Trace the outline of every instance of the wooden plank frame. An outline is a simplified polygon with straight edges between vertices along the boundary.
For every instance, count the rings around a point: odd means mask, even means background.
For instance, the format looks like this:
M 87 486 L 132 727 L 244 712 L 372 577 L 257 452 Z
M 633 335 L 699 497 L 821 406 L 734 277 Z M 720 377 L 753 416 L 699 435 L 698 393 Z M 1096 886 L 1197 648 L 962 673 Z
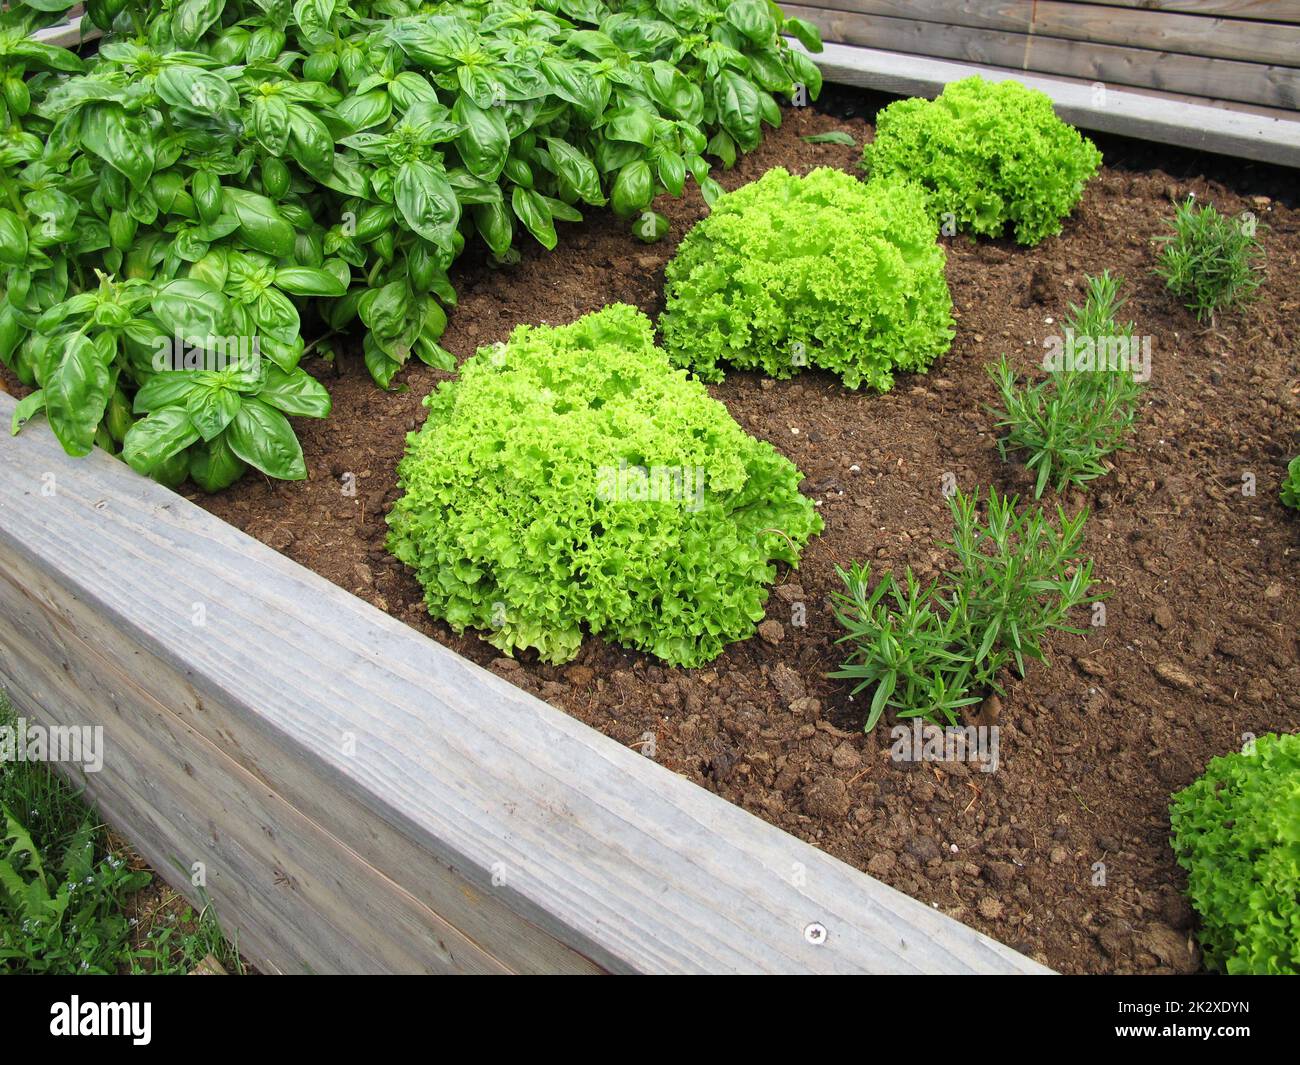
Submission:
M 1300 23 L 1300 0 L 1071 0 L 1071 2 L 1086 6 L 1137 8 L 1156 13 L 1182 13 L 1194 15 L 1279 22 Z
M 79 4 L 68 12 L 68 19 L 37 30 L 30 35 L 42 43 L 74 50 L 81 45 L 97 39 L 102 36 L 102 31 L 88 19 L 83 20 L 83 13 Z
M 1171 53 L 1300 67 L 1300 24 L 1191 15 L 1126 7 L 1107 8 L 1065 0 L 805 0 L 805 6 L 822 10 L 974 28 Z
M 873 15 L 789 3 L 781 5 L 786 14 L 803 18 L 817 25 L 826 41 L 1025 71 L 1042 71 L 1116 85 L 1124 85 L 1204 97 L 1215 97 L 1286 109 L 1300 108 L 1300 68 L 1189 55 L 1087 41 Z
M 88 795 L 176 888 L 197 901 L 196 879 L 251 961 L 270 972 L 516 972 L 1047 973 L 1043 966 L 797 840 L 527 694 L 266 547 L 102 452 L 70 459 L 40 419 L 0 446 L 0 678 L 25 717 L 47 724 L 104 726 L 103 771 L 83 774 Z M 0 393 L 0 425 L 8 426 L 16 401 Z
M 828 43 L 822 53 L 810 54 L 828 81 L 904 96 L 935 96 L 950 82 L 977 74 L 989 80 L 1015 80 L 1049 95 L 1060 118 L 1082 128 L 1300 168 L 1300 113 L 1234 104 L 1144 90 L 1128 90 L 1109 85 L 849 45 Z M 798 42 L 791 40 L 791 46 L 803 50 Z

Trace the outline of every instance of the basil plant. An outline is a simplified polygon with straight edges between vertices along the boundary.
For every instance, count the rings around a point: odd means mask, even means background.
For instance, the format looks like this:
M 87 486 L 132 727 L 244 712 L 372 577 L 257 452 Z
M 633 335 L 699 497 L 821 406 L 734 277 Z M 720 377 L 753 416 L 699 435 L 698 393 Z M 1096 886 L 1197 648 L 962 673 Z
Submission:
M 325 417 L 329 394 L 300 364 L 306 354 L 329 356 L 359 347 L 373 380 L 386 388 L 411 357 L 448 371 L 455 361 L 438 343 L 456 295 L 448 270 L 468 245 L 480 241 L 485 254 L 509 263 L 523 242 L 555 247 L 558 223 L 578 221 L 587 207 L 611 207 L 640 239 L 656 239 L 666 228 L 651 201 L 694 180 L 710 203 L 720 192 L 708 158 L 729 166 L 781 118 L 777 97 L 804 103 L 821 89 L 818 69 L 786 36 L 819 50 L 816 29 L 764 0 L 512 0 L 427 4 L 398 0 L 88 0 L 82 26 L 103 32 L 79 54 L 31 40 L 32 31 L 61 19 L 70 5 L 59 0 L 17 0 L 0 14 L 0 182 L 0 357 L 33 392 L 21 403 L 14 427 L 40 411 L 70 454 L 102 447 L 167 484 L 186 479 L 215 492 L 252 467 L 275 479 L 307 476 L 290 417 Z

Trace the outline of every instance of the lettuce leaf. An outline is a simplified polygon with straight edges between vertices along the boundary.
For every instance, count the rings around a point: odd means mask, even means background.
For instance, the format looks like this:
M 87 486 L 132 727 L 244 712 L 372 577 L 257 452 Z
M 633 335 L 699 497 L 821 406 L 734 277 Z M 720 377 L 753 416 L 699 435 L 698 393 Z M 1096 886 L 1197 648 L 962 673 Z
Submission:
M 674 665 L 697 666 L 716 657 L 727 643 L 753 635 L 778 561 L 795 566 L 805 542 L 823 526 L 811 502 L 797 491 L 803 474 L 769 444 L 748 436 L 700 382 L 673 368 L 654 342 L 651 322 L 632 306 L 615 304 L 564 327 L 518 326 L 505 345 L 482 349 L 425 400 L 430 413 L 422 430 L 411 434 L 397 474 L 404 493 L 390 513 L 389 549 L 419 575 L 429 612 L 459 632 L 473 627 L 506 653 L 531 646 L 545 661 L 562 662 L 576 656 L 585 632 L 652 653 Z
M 1232 974 L 1300 974 L 1300 734 L 1267 735 L 1251 743 L 1245 751 L 1213 759 L 1201 779 L 1171 797 L 1172 844 L 1179 864 L 1188 871 L 1188 895 L 1201 920 L 1200 942 L 1208 964 Z
M 864 147 L 863 164 L 872 181 L 903 178 L 919 182 L 930 192 L 935 215 L 951 214 L 959 230 L 998 238 L 1010 224 L 1018 243 L 1031 246 L 1060 231 L 1062 221 L 1080 201 L 1085 184 L 1097 171 L 1103 158 L 1092 142 L 1056 116 L 1049 96 L 1013 81 L 989 82 L 977 76 L 950 83 L 933 102 L 916 98 L 895 102 L 878 113 L 875 140 Z
M 660 322 L 664 345 L 675 363 L 710 381 L 722 378 L 719 362 L 785 379 L 809 365 L 838 373 L 849 388 L 890 389 L 895 370 L 921 372 L 950 347 L 953 335 L 952 304 L 944 272 L 946 253 L 937 243 L 938 227 L 920 187 L 895 181 L 868 185 L 840 171 L 822 167 L 801 178 L 775 167 L 758 180 L 719 198 L 710 215 L 689 232 L 666 269 L 666 306 Z

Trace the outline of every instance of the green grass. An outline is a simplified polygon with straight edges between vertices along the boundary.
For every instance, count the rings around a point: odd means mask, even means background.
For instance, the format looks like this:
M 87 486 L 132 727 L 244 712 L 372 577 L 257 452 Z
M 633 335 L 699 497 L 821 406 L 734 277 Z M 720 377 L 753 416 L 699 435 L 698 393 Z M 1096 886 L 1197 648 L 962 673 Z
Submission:
M 227 941 L 210 907 L 197 914 L 169 889 L 148 891 L 155 877 L 114 839 L 74 787 L 39 762 L 0 761 L 0 974 L 43 974 L 186 973 L 211 952 L 228 971 L 244 971 L 235 946 Z M 0 725 L 12 725 L 17 718 L 7 698 L 0 692 Z

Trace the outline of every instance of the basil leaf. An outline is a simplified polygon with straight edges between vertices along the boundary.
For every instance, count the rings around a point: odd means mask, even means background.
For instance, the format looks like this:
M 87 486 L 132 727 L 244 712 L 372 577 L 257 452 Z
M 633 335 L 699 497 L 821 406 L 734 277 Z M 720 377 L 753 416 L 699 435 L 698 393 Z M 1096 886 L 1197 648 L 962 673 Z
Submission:
M 686 176 L 686 165 L 684 159 L 675 152 L 665 152 L 660 155 L 658 162 L 658 174 L 661 184 L 674 196 L 680 197 L 683 193 Z
M 249 247 L 278 259 L 292 256 L 295 244 L 294 229 L 282 216 L 273 201 L 262 195 L 244 190 L 226 187 L 224 191 L 224 202 L 239 223 L 239 235 Z
M 471 174 L 466 168 L 456 168 L 447 172 L 447 178 L 461 204 L 466 205 L 497 203 L 502 202 L 502 191 L 500 185 L 493 181 L 488 181 Z
M 195 387 L 187 397 L 185 407 L 194 426 L 203 440 L 210 441 L 223 432 L 237 414 L 241 406 L 242 398 L 239 392 L 218 384 Z
M 732 0 L 726 10 L 726 20 L 755 44 L 762 44 L 772 39 L 776 32 L 776 23 L 771 14 L 767 0 Z
M 163 68 L 154 82 L 155 90 L 164 101 L 175 107 L 189 109 L 206 114 L 235 110 L 239 105 L 239 94 L 224 78 L 194 66 L 183 64 L 173 64 Z
M 471 98 L 480 108 L 489 109 L 504 102 L 506 98 L 506 87 L 499 75 L 476 65 L 462 65 L 457 68 L 457 79 L 462 93 Z
M 795 51 L 787 50 L 784 57 L 791 68 L 795 81 L 805 87 L 809 96 L 814 100 L 818 98 L 823 82 L 823 78 L 820 68 L 807 56 Z
M 0 362 L 12 366 L 13 353 L 24 338 L 25 330 L 12 304 L 5 300 L 0 302 Z
M 335 0 L 296 0 L 293 6 L 294 20 L 303 31 L 307 40 L 313 43 L 327 43 L 330 36 L 330 23 L 335 10 Z
M 355 133 L 386 122 L 392 113 L 392 101 L 388 92 L 379 89 L 349 98 L 336 108 L 339 117 L 347 124 L 350 131 Z
M 0 208 L 0 265 L 9 266 L 21 266 L 26 262 L 28 253 L 28 236 L 27 229 L 16 213 L 6 208 Z
M 348 285 L 327 269 L 302 266 L 283 267 L 276 271 L 275 283 L 278 288 L 293 295 L 327 297 L 336 297 L 345 295 Z
M 395 337 L 403 331 L 410 308 L 410 293 L 406 284 L 400 281 L 394 281 L 378 289 L 367 289 L 358 300 L 358 315 L 376 338 L 386 339 Z
M 309 110 L 297 104 L 291 104 L 288 108 L 289 134 L 295 150 L 295 158 L 303 168 L 313 175 L 328 174 L 332 168 L 334 157 L 334 141 L 322 120 Z
M 211 493 L 223 489 L 238 480 L 247 469 L 246 464 L 236 456 L 230 446 L 227 436 L 224 434 L 209 442 L 197 442 L 191 449 L 189 455 L 189 476 L 203 491 Z
M 307 470 L 300 445 L 290 424 L 283 414 L 258 399 L 249 398 L 244 400 L 240 410 L 227 430 L 226 438 L 233 453 L 245 462 L 271 477 L 287 480 L 302 480 L 307 478 Z
M 401 368 L 401 363 L 391 358 L 380 348 L 372 335 L 368 333 L 363 339 L 363 350 L 366 366 L 372 377 L 382 388 L 388 389 L 392 379 Z
M 43 383 L 46 415 L 51 428 L 67 453 L 76 456 L 84 456 L 91 450 L 112 389 L 112 375 L 100 349 L 84 334 L 79 333 L 68 337 L 64 343 L 61 358 Z
M 606 200 L 601 190 L 599 175 L 594 164 L 588 158 L 567 142 L 559 138 L 547 137 L 546 142 L 551 161 L 557 173 L 582 200 L 593 205 L 604 205 Z
M 151 310 L 169 337 L 178 336 L 186 340 L 200 343 L 208 339 L 225 335 L 230 313 L 229 306 L 223 294 L 204 282 L 194 278 L 181 278 L 160 286 L 150 302 Z
M 18 402 L 13 413 L 11 425 L 11 435 L 17 435 L 24 424 L 37 413 L 45 409 L 45 398 L 42 390 L 37 390 Z
M 272 339 L 287 344 L 292 344 L 300 339 L 301 321 L 297 310 L 290 299 L 274 287 L 267 287 L 258 296 L 252 307 L 254 319 L 265 338 Z
M 636 160 L 624 166 L 618 175 L 611 193 L 611 203 L 616 214 L 625 217 L 636 213 L 648 205 L 653 197 L 654 187 L 654 177 L 648 163 L 644 160 Z
M 85 68 L 84 63 L 74 54 L 66 49 L 46 44 L 30 39 L 19 39 L 7 44 L 7 57 L 14 57 L 26 61 L 28 65 L 36 65 L 45 67 L 51 70 L 67 73 L 81 73 Z M 61 4 L 54 10 L 65 10 L 69 5 Z
M 745 151 L 749 151 L 757 146 L 761 138 L 761 105 L 759 91 L 747 78 L 733 70 L 728 69 L 720 72 L 718 108 L 720 119 L 724 127 Z
M 399 211 L 409 227 L 421 236 L 435 244 L 449 246 L 460 219 L 460 204 L 444 173 L 424 161 L 412 160 L 399 166 L 394 182 L 394 199 Z
M 127 433 L 123 442 L 122 457 L 136 471 L 146 475 L 153 475 L 170 459 L 199 438 L 199 433 L 192 423 L 188 414 L 182 407 L 170 406 L 158 411 L 135 423 Z
M 653 144 L 657 122 L 656 116 L 644 108 L 630 107 L 615 112 L 607 116 L 603 131 L 606 137 L 613 140 L 632 142 L 647 147 Z
M 823 51 L 823 45 L 818 28 L 812 23 L 800 18 L 786 18 L 783 29 L 791 33 L 809 52 L 818 53 Z
M 120 105 L 112 103 L 92 103 L 82 110 L 81 141 L 85 148 L 101 158 L 127 178 L 136 189 L 145 187 L 153 170 L 154 163 L 153 150 L 154 138 L 139 119 L 129 117 Z
M 766 49 L 748 53 L 749 72 L 754 81 L 765 90 L 773 92 L 791 93 L 793 89 L 792 79 L 783 61 L 783 52 L 772 49 Z
M 647 243 L 655 243 L 664 238 L 670 229 L 670 224 L 667 218 L 658 212 L 647 210 L 641 214 L 633 226 L 633 231 L 640 241 Z
M 256 101 L 252 107 L 253 129 L 257 139 L 270 155 L 278 157 L 283 156 L 287 150 L 290 133 L 289 106 L 285 100 L 277 96 L 267 96 Z
M 501 256 L 508 252 L 513 242 L 513 223 L 510 209 L 506 207 L 503 201 L 473 206 L 473 216 L 476 228 L 494 254 Z
M 556 246 L 557 240 L 551 211 L 544 197 L 532 190 L 516 186 L 512 191 L 511 203 L 515 214 L 539 242 L 550 251 Z
M 225 5 L 225 0 L 180 0 L 172 12 L 171 28 L 172 37 L 179 46 L 187 49 L 193 47 L 221 15 Z
M 364 198 L 371 195 L 370 185 L 366 173 L 361 170 L 354 157 L 335 153 L 332 169 L 328 175 L 317 178 L 323 186 L 347 197 Z
M 184 405 L 190 393 L 200 386 L 198 372 L 192 371 L 166 370 L 151 376 L 136 393 L 133 403 L 133 411 L 138 414 L 151 413 L 164 407 L 176 405 Z
M 431 367 L 448 372 L 454 372 L 456 367 L 455 357 L 436 343 L 421 335 L 417 340 L 414 350 L 422 362 Z
M 681 121 L 696 125 L 704 120 L 704 97 L 699 87 L 691 82 L 674 66 L 661 60 L 647 65 L 643 73 L 645 88 L 650 97 L 663 111 Z
M 575 222 L 584 221 L 581 212 L 566 202 L 551 197 L 543 196 L 544 201 L 554 219 L 562 221 Z
M 273 366 L 268 373 L 265 386 L 257 393 L 257 398 L 290 415 L 324 418 L 330 413 L 332 403 L 330 395 L 323 385 L 304 370 L 297 368 L 291 373 L 287 373 Z
M 500 107 L 482 108 L 467 95 L 458 97 L 452 110 L 452 118 L 465 127 L 455 141 L 466 168 L 477 177 L 494 182 L 501 173 L 509 155 L 511 140 L 505 118 Z
M 594 124 L 603 114 L 611 94 L 611 88 L 608 82 L 594 74 L 592 66 L 585 62 L 547 58 L 542 61 L 541 68 L 556 96 L 573 105 L 585 122 Z
M 805 135 L 800 138 L 807 143 L 832 143 L 851 147 L 856 146 L 856 139 L 845 131 L 833 130 L 819 134 Z

